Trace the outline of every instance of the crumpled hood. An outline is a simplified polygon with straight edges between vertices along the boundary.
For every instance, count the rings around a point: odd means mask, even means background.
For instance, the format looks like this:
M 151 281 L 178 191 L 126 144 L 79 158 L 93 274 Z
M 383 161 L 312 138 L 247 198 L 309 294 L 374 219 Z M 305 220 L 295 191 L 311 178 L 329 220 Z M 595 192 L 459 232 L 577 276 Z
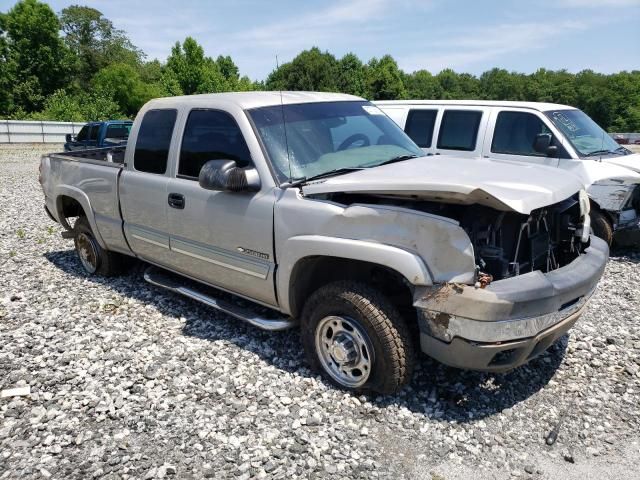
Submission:
M 635 172 L 640 173 L 640 154 L 635 154 L 620 156 L 616 156 L 608 158 L 603 158 L 602 160 L 603 164 L 604 162 L 616 165 L 630 169 Z
M 564 160 L 567 170 L 581 178 L 587 188 L 596 183 L 602 184 L 623 185 L 640 184 L 640 175 L 637 170 L 623 167 L 608 161 L 610 159 L 603 159 L 603 161 L 595 160 Z M 640 168 L 640 157 L 639 162 L 638 168 Z
M 486 159 L 467 159 L 447 155 L 421 157 L 387 165 L 362 170 L 309 183 L 303 187 L 303 194 L 308 195 L 339 192 L 413 196 L 424 199 L 449 203 L 470 204 L 477 203 L 501 210 L 528 214 L 533 210 L 560 202 L 585 187 L 577 176 L 556 168 L 513 162 L 497 162 Z

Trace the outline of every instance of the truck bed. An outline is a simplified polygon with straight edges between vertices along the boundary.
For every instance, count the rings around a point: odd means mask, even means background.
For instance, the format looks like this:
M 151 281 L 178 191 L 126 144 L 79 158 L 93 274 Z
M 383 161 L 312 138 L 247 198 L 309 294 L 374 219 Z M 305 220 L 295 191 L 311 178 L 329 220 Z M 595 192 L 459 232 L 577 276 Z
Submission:
M 99 243 L 105 248 L 122 253 L 131 253 L 123 233 L 118 192 L 120 178 L 124 165 L 125 147 L 117 147 L 103 148 L 50 154 L 42 157 L 41 166 L 41 180 L 47 209 L 57 221 L 67 228 L 66 220 L 60 214 L 66 202 L 72 199 L 78 202 L 87 217 Z
M 78 161 L 84 163 L 96 163 L 101 165 L 110 164 L 105 166 L 123 167 L 124 163 L 126 145 L 111 147 L 82 150 L 70 151 L 48 154 L 51 159 L 55 159 L 71 161 Z

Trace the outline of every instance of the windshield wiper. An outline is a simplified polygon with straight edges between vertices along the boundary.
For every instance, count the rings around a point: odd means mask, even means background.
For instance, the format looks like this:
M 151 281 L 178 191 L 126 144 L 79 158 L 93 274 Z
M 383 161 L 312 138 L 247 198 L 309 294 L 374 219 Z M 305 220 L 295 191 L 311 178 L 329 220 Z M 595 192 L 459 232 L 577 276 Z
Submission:
M 616 150 L 611 150 L 605 149 L 603 150 L 596 150 L 584 155 L 586 157 L 597 156 L 607 154 L 612 154 L 619 155 L 624 153 Z
M 392 158 L 383 162 L 373 165 L 372 165 L 367 168 L 371 168 L 380 166 L 394 163 L 410 159 L 417 158 L 418 156 L 419 155 L 411 154 L 406 154 L 404 155 L 400 155 Z
M 294 179 L 286 185 L 291 186 L 295 186 L 308 183 L 312 181 L 330 177 L 339 175 L 350 172 L 362 170 L 364 167 L 341 167 L 309 177 L 302 177 Z

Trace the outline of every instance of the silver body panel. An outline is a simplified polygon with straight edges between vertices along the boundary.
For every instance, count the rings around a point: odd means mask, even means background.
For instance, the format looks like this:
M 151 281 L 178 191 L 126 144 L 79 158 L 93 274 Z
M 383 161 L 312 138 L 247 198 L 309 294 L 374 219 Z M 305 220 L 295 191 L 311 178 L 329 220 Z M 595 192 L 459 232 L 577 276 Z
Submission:
M 429 288 L 445 284 L 474 285 L 476 270 L 473 247 L 467 234 L 455 220 L 410 209 L 383 205 L 354 204 L 347 206 L 323 200 L 322 195 L 332 192 L 365 192 L 413 195 L 447 203 L 482 203 L 501 210 L 511 210 L 523 213 L 555 203 L 576 193 L 582 185 L 574 175 L 544 167 L 486 162 L 476 163 L 450 156 L 440 158 L 441 163 L 422 158 L 349 174 L 313 183 L 301 188 L 280 188 L 273 177 L 266 158 L 244 109 L 280 103 L 280 97 L 271 93 L 231 94 L 168 98 L 153 100 L 143 107 L 135 121 L 122 165 L 94 159 L 85 160 L 59 154 L 42 157 L 42 182 L 48 209 L 56 220 L 68 227 L 62 211 L 62 195 L 80 202 L 98 239 L 105 248 L 138 257 L 156 265 L 278 310 L 285 314 L 292 314 L 292 274 L 299 263 L 310 257 L 335 257 L 370 262 L 395 270 L 414 288 Z M 219 109 L 229 113 L 236 121 L 245 139 L 261 185 L 258 192 L 225 192 L 204 190 L 197 181 L 177 177 L 182 135 L 189 112 L 195 108 Z M 142 117 L 148 109 L 171 108 L 178 111 L 165 174 L 140 173 L 134 169 L 134 151 Z M 293 92 L 282 95 L 283 103 L 360 100 L 346 95 Z M 170 193 L 184 195 L 184 209 L 169 207 L 167 200 Z

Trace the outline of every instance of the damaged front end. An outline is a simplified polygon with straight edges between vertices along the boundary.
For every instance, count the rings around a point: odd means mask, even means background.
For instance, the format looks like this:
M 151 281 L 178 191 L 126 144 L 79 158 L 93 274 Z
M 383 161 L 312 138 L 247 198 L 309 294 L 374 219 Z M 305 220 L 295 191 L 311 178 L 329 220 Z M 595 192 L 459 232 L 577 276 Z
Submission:
M 527 272 L 538 271 L 545 273 L 555 270 L 571 262 L 581 254 L 588 245 L 590 228 L 589 217 L 589 203 L 585 193 L 580 194 L 548 207 L 537 209 L 526 215 L 515 212 L 498 212 L 490 208 L 477 205 L 468 208 L 459 223 L 467 232 L 474 248 L 477 267 L 478 286 L 484 287 L 492 281 L 513 277 Z
M 589 201 L 584 191 L 580 194 L 550 206 L 534 210 L 528 215 L 511 212 L 499 212 L 479 206 L 470 207 L 460 219 L 460 224 L 467 232 L 473 244 L 477 268 L 476 285 L 446 283 L 415 289 L 414 305 L 417 309 L 422 350 L 443 363 L 460 368 L 488 371 L 505 371 L 525 363 L 543 352 L 570 329 L 582 312 L 603 272 L 608 256 L 607 244 L 598 238 L 590 238 Z

